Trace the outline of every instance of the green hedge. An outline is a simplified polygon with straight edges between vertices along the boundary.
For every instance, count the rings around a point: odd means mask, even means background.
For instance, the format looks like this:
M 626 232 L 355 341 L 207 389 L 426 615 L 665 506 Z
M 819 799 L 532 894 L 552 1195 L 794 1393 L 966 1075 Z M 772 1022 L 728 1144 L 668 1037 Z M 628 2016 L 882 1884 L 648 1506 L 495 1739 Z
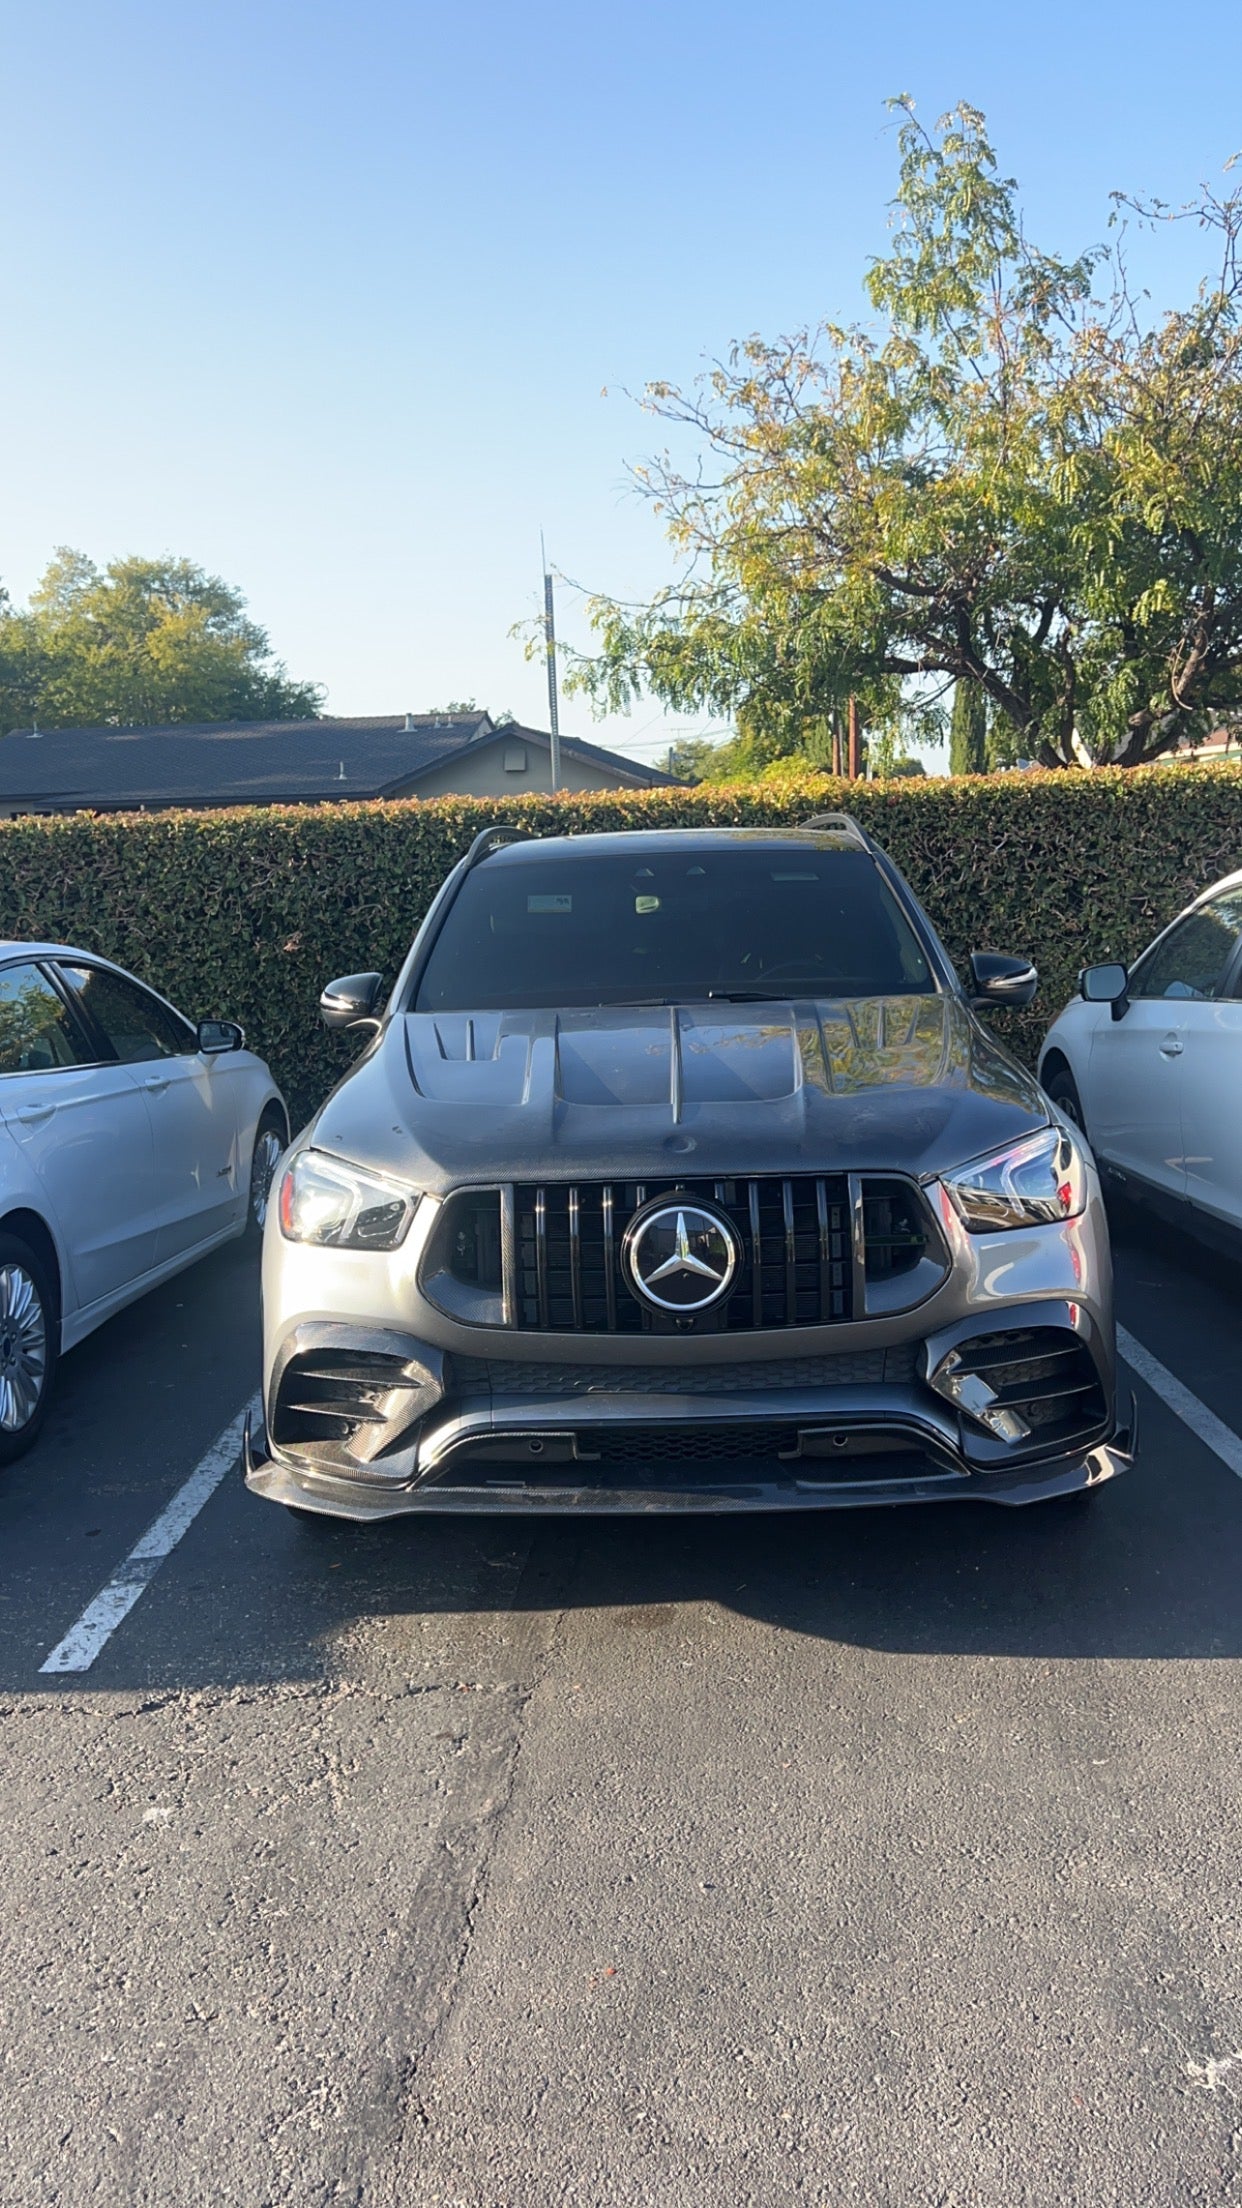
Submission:
M 497 801 L 469 799 L 182 814 L 26 818 L 0 823 L 0 934 L 63 941 L 103 953 L 144 976 L 192 1015 L 236 1016 L 271 1064 L 297 1115 L 307 1113 L 349 1062 L 349 1044 L 322 1031 L 315 1013 L 319 989 L 332 975 L 374 967 L 393 975 L 434 890 L 478 830 L 500 814 L 544 833 L 697 824 L 790 823 L 836 805 L 848 806 L 891 852 L 923 900 L 956 959 L 975 947 L 1030 953 L 1041 969 L 1041 993 L 1030 1014 L 997 1016 L 997 1030 L 1028 1058 L 1085 961 L 1133 955 L 1196 891 L 1242 863 L 1242 767 L 1197 767 L 847 785 L 816 776 L 799 783 Z

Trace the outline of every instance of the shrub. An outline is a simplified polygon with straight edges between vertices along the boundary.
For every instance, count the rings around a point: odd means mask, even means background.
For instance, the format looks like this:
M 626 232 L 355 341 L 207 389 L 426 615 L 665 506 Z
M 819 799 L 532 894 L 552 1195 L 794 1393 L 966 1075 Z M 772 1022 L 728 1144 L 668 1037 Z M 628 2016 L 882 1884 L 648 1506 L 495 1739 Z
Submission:
M 972 947 L 1030 952 L 1042 971 L 1039 1003 L 1028 1013 L 997 1015 L 996 1031 L 1029 1060 L 1084 962 L 1130 957 L 1198 890 L 1242 863 L 1242 767 L 1183 767 L 846 784 L 815 775 L 797 782 L 491 801 L 471 799 L 123 816 L 26 817 L 0 824 L 0 928 L 9 937 L 63 941 L 107 955 L 143 976 L 193 1016 L 217 1014 L 240 1018 L 300 1114 L 305 1115 L 350 1062 L 350 1044 L 323 1031 L 315 1012 L 320 988 L 333 975 L 375 967 L 393 976 L 434 890 L 480 828 L 501 814 L 543 834 L 698 824 L 789 824 L 841 805 L 853 811 L 902 867 L 959 964 Z

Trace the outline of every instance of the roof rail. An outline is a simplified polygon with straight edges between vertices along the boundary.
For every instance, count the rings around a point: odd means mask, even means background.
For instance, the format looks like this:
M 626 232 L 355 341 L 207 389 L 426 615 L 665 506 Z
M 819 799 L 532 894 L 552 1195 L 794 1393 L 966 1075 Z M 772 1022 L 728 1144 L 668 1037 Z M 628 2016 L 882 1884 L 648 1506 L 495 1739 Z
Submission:
M 531 831 L 525 827 L 511 823 L 496 823 L 484 829 L 475 837 L 461 863 L 466 870 L 473 868 L 497 850 L 512 842 L 529 839 Z
M 807 829 L 830 829 L 847 835 L 862 848 L 872 852 L 877 848 L 871 836 L 854 816 L 844 811 L 837 811 L 814 815 L 798 825 Z

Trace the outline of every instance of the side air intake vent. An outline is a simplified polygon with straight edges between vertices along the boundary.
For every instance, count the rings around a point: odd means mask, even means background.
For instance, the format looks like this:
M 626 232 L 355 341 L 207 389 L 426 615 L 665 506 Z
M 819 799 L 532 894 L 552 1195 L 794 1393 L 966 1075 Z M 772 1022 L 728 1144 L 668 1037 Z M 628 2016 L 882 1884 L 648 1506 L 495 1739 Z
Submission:
M 964 1411 L 964 1434 L 971 1424 L 1012 1447 L 1072 1445 L 1095 1438 L 1106 1420 L 1107 1408 L 1099 1374 L 1087 1343 L 1067 1329 L 1049 1327 L 984 1334 L 960 1343 L 930 1377 L 932 1387 Z
M 295 1352 L 280 1373 L 268 1415 L 273 1445 L 324 1469 L 364 1467 L 413 1442 L 419 1422 L 443 1395 L 441 1363 L 437 1352 L 427 1352 L 427 1362 L 380 1350 L 339 1348 L 311 1343 Z

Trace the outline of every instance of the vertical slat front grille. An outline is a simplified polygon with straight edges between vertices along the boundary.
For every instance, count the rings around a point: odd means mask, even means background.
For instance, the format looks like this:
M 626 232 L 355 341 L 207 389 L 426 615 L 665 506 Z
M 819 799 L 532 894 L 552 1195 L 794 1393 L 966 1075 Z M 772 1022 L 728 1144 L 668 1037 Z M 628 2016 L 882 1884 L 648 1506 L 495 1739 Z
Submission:
M 617 1255 L 614 1214 L 614 1197 L 611 1185 L 602 1189 L 602 1257 L 604 1277 L 605 1309 L 605 1329 L 610 1332 L 617 1330 L 616 1274 L 616 1259 Z
M 852 1317 L 852 1277 L 848 1191 L 845 1176 L 760 1177 L 669 1183 L 562 1184 L 520 1185 L 515 1189 L 516 1323 L 524 1330 L 636 1334 L 653 1323 L 652 1313 L 633 1295 L 620 1258 L 625 1227 L 645 1202 L 658 1196 L 704 1202 L 728 1215 L 742 1255 L 730 1298 L 709 1315 L 709 1323 L 733 1332 L 841 1322 Z
M 816 1204 L 821 1304 L 827 1306 L 831 1302 L 832 1279 L 832 1235 L 825 1183 L 820 1178 L 816 1183 Z
M 792 1311 L 796 1309 L 798 1288 L 797 1269 L 797 1241 L 793 1202 L 793 1184 L 788 1178 L 782 1182 L 782 1203 L 784 1232 L 786 1309 Z
M 550 1326 L 549 1265 L 546 1192 L 541 1187 L 535 1191 L 534 1208 L 534 1233 L 536 1249 L 536 1267 L 537 1323 L 544 1331 Z
M 568 1192 L 568 1219 L 570 1262 L 571 1300 L 575 1330 L 581 1330 L 583 1323 L 583 1303 L 579 1190 L 572 1186 Z
M 748 1220 L 750 1231 L 750 1259 L 752 1306 L 752 1323 L 757 1328 L 762 1326 L 762 1241 L 758 1183 L 752 1180 L 748 1185 Z

